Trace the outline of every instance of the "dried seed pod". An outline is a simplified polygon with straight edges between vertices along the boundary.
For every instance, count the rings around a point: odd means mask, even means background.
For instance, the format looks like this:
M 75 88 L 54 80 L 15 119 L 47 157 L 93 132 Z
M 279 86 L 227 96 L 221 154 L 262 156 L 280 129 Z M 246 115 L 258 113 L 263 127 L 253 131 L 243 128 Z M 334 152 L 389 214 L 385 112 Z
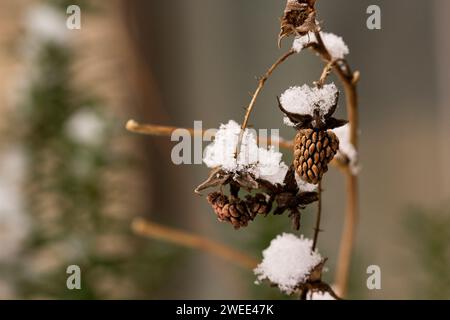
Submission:
M 328 169 L 328 164 L 333 158 L 337 151 L 339 146 L 339 142 L 337 137 L 332 130 L 304 129 L 298 132 L 295 139 L 294 154 L 294 167 L 300 177 L 305 181 L 309 183 L 316 184 L 321 180 L 323 175 Z M 301 149 L 308 145 L 310 147 L 304 152 L 303 156 L 298 157 L 296 151 Z M 323 146 L 327 146 L 324 150 Z
M 235 229 L 239 229 L 241 227 L 247 226 L 249 221 L 253 219 L 249 213 L 245 201 L 238 199 L 231 199 L 227 196 L 219 192 L 213 192 L 208 195 L 207 200 L 213 208 L 217 216 L 220 221 L 225 221 L 231 223 Z
M 289 119 L 293 123 L 298 131 L 294 143 L 294 166 L 295 170 L 303 181 L 314 184 L 320 182 L 324 173 L 328 171 L 328 164 L 334 157 L 339 148 L 339 141 L 337 137 L 331 129 L 344 125 L 347 121 L 334 118 L 333 115 L 336 109 L 339 95 L 337 90 L 334 96 L 333 104 L 325 114 L 321 114 L 318 105 L 314 110 L 314 114 L 298 114 L 289 112 L 283 107 L 278 97 L 278 104 L 280 109 Z
M 316 0 L 287 0 L 287 1 L 283 16 L 281 19 L 281 28 L 280 33 L 278 39 L 278 45 L 281 46 L 281 41 L 282 39 L 291 35 L 304 35 L 311 31 L 312 32 L 318 31 L 318 27 L 316 24 L 316 14 L 314 6 Z

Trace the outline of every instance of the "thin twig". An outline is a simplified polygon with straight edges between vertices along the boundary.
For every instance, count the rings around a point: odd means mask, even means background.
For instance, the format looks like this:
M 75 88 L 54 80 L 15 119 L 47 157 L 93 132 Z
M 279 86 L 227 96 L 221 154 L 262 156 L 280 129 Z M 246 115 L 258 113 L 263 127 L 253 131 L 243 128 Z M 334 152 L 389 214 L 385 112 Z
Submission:
M 181 128 L 169 126 L 164 126 L 149 124 L 140 124 L 133 120 L 129 120 L 126 124 L 126 129 L 131 132 L 149 135 L 158 136 L 171 136 L 174 131 L 179 129 L 186 130 L 192 135 L 199 135 L 203 136 L 203 130 L 195 130 L 192 128 Z
M 235 249 L 202 236 L 171 228 L 148 221 L 141 218 L 136 218 L 132 223 L 132 230 L 139 235 L 155 239 L 172 243 L 181 246 L 200 250 L 208 253 L 246 269 L 253 270 L 257 264 L 257 260 L 251 257 L 246 254 Z
M 258 85 L 246 110 L 246 115 L 245 113 L 244 119 L 241 126 L 241 131 L 239 137 L 235 155 L 239 155 L 240 151 L 240 148 L 244 132 L 248 125 L 249 119 L 252 111 L 256 102 L 257 98 L 261 92 L 266 82 L 270 77 L 277 67 L 278 67 L 291 56 L 297 52 L 291 48 L 290 50 L 278 59 L 266 72 L 258 81 Z
M 315 81 L 316 86 L 320 88 L 323 87 L 324 83 L 325 83 L 326 79 L 329 75 L 333 69 L 333 68 L 335 61 L 333 60 L 326 64 L 323 70 L 319 80 L 316 83 Z
M 347 184 L 347 202 L 345 220 L 341 240 L 335 280 L 335 284 L 339 295 L 345 296 L 347 292 L 350 265 L 356 230 L 356 226 L 358 218 L 358 186 L 357 177 L 348 169 L 345 171 Z M 334 63 L 334 69 L 343 84 L 345 92 L 346 98 L 347 113 L 350 127 L 350 141 L 356 150 L 358 150 L 358 130 L 359 126 L 358 111 L 358 99 L 356 86 L 359 79 L 359 72 L 352 72 L 346 60 L 340 59 Z M 316 33 L 317 45 L 311 46 L 328 64 L 333 59 L 324 44 L 319 31 Z
M 247 110 L 241 127 L 243 131 L 246 127 L 247 127 L 249 119 L 257 98 L 258 97 L 266 82 L 278 66 L 279 66 L 288 58 L 296 52 L 292 49 L 290 49 L 290 50 L 278 59 L 267 71 L 259 80 L 258 85 L 247 108 Z
M 192 136 L 198 136 L 202 137 L 206 131 L 204 130 L 196 130 L 192 128 L 181 128 L 170 126 L 165 126 L 149 124 L 140 124 L 134 120 L 129 120 L 126 124 L 126 129 L 131 132 L 153 136 L 171 136 L 173 132 L 179 129 L 183 130 L 187 130 Z M 295 143 L 291 140 L 279 139 L 272 139 L 270 136 L 263 140 L 261 137 L 257 137 L 258 143 L 263 143 L 267 146 L 278 144 L 279 147 L 287 149 L 292 149 Z
M 316 223 L 314 231 L 314 235 L 313 242 L 312 251 L 315 251 L 318 239 L 319 232 L 321 231 L 320 228 L 321 219 L 322 203 L 322 190 L 321 186 L 322 182 L 320 181 L 319 180 L 318 187 L 318 203 L 317 210 Z

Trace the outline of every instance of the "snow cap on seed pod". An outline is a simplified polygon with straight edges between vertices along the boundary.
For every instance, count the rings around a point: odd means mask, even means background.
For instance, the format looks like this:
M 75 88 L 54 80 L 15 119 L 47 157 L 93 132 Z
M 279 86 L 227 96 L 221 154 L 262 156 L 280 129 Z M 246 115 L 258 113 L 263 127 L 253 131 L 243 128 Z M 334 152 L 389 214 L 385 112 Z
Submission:
M 347 124 L 341 127 L 333 129 L 333 131 L 339 139 L 339 149 L 336 154 L 337 158 L 345 163 L 348 163 L 351 171 L 355 176 L 359 173 L 360 169 L 358 162 L 358 153 L 356 149 L 350 140 L 350 126 L 351 125 Z
M 282 184 L 285 176 L 288 170 L 288 166 L 282 161 L 282 153 L 277 151 L 272 145 L 267 148 L 258 146 L 257 138 L 254 132 L 248 129 L 244 129 L 238 156 L 235 155 L 238 145 L 241 132 L 241 126 L 236 122 L 231 119 L 228 123 L 222 124 L 216 134 L 213 142 L 206 148 L 203 161 L 209 168 L 215 168 L 219 167 L 229 173 L 236 173 L 244 171 L 249 173 L 256 179 L 263 179 L 275 184 Z
M 330 55 L 333 60 L 343 59 L 349 53 L 349 49 L 342 37 L 336 35 L 332 33 L 320 32 L 320 35 L 325 46 Z M 297 36 L 293 42 L 292 49 L 298 53 L 312 44 L 317 44 L 317 38 L 315 33 L 309 32 L 308 34 L 301 36 Z
M 339 91 L 334 83 L 326 84 L 321 87 L 316 86 L 312 87 L 306 84 L 302 86 L 293 86 L 286 90 L 281 96 L 279 100 L 280 104 L 286 115 L 285 122 L 295 127 L 296 120 L 289 117 L 289 114 L 299 115 L 311 118 L 315 116 L 316 112 L 323 119 L 332 115 L 336 111 L 339 94 Z
M 292 294 L 303 285 L 312 281 L 320 281 L 321 273 L 324 260 L 317 250 L 312 252 L 312 247 L 313 241 L 302 236 L 298 237 L 292 234 L 284 233 L 272 240 L 269 247 L 263 251 L 263 261 L 253 270 L 257 278 L 257 283 L 266 280 L 275 285 L 283 292 L 287 294 Z

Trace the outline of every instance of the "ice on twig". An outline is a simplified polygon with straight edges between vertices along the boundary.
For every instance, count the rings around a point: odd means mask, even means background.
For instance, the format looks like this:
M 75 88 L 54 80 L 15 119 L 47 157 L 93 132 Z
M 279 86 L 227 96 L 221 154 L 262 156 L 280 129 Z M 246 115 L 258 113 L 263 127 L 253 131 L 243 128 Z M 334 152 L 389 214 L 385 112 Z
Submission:
M 349 48 L 345 43 L 342 37 L 340 37 L 332 33 L 321 32 L 320 34 L 325 46 L 333 59 L 344 59 L 345 55 L 349 54 Z M 314 33 L 310 32 L 303 36 L 296 37 L 293 43 L 292 47 L 297 53 L 301 52 L 304 48 L 313 43 L 317 43 L 317 39 Z
M 281 291 L 287 294 L 293 293 L 299 285 L 306 282 L 312 270 L 322 262 L 322 256 L 316 251 L 312 252 L 312 240 L 307 239 L 302 236 L 300 238 L 292 234 L 283 233 L 272 240 L 269 247 L 263 251 L 263 261 L 253 270 L 259 281 L 267 280 L 277 285 Z
M 284 109 L 291 113 L 313 116 L 316 109 L 322 117 L 327 114 L 331 107 L 334 106 L 338 90 L 335 83 L 325 85 L 321 88 L 315 87 L 311 87 L 307 85 L 299 86 L 294 86 L 286 90 L 280 97 L 280 101 Z M 285 121 L 286 125 L 290 123 Z

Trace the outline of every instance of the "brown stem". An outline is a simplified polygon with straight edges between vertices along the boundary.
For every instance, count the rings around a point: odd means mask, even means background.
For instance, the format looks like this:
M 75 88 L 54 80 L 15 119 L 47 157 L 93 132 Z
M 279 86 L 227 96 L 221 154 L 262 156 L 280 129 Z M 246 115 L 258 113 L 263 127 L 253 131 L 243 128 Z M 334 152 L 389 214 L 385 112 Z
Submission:
M 196 130 L 192 128 L 181 128 L 170 126 L 165 126 L 149 124 L 141 124 L 133 120 L 129 120 L 126 124 L 126 129 L 131 132 L 148 135 L 155 136 L 171 136 L 174 131 L 179 129 L 186 130 L 193 136 L 203 136 L 206 130 Z M 268 146 L 278 143 L 279 147 L 287 149 L 292 149 L 294 145 L 294 142 L 290 140 L 279 139 L 272 141 L 271 137 L 267 137 L 264 141 L 261 137 L 257 137 L 258 143 L 264 143 Z
M 251 113 L 254 107 L 257 98 L 261 92 L 266 82 L 270 77 L 277 67 L 278 67 L 286 60 L 291 56 L 296 53 L 293 49 L 291 49 L 278 59 L 266 72 L 258 81 L 258 85 L 255 91 L 249 104 L 241 126 L 241 130 L 237 146 L 236 153 L 236 157 L 239 153 L 241 143 L 244 132 L 247 127 Z
M 245 269 L 252 270 L 257 266 L 257 260 L 233 248 L 201 236 L 161 225 L 140 218 L 136 218 L 132 223 L 132 230 L 137 234 L 143 236 L 168 242 L 185 247 L 196 249 L 203 251 L 223 259 L 224 260 L 237 265 Z
M 315 83 L 317 87 L 322 88 L 327 78 L 333 69 L 333 68 L 335 61 L 333 60 L 326 64 L 318 81 Z
M 183 129 L 188 131 L 191 135 L 196 136 L 203 136 L 205 130 L 195 130 L 192 128 L 181 128 L 170 126 L 165 126 L 149 124 L 141 124 L 133 120 L 129 120 L 126 125 L 126 129 L 131 132 L 153 136 L 171 136 L 174 131 L 178 129 Z M 265 143 L 266 146 L 269 146 L 278 143 L 278 146 L 283 149 L 292 150 L 295 142 L 291 140 L 279 139 L 275 141 L 272 141 L 271 137 L 267 137 L 265 141 L 261 139 L 263 138 L 257 137 L 258 143 Z M 335 158 L 331 163 L 331 165 L 341 170 L 342 172 L 346 172 L 348 165 L 348 163 L 339 160 Z
M 337 295 L 335 291 L 331 288 L 331 286 L 326 283 L 322 281 L 319 282 L 309 283 L 303 286 L 300 290 L 299 300 L 307 300 L 308 296 L 308 293 L 312 293 L 315 291 L 322 292 L 326 292 L 330 294 L 334 299 L 338 300 L 342 300 L 342 298 Z
M 255 104 L 256 100 L 263 88 L 265 84 L 265 83 L 269 78 L 277 67 L 281 65 L 285 60 L 295 53 L 296 52 L 292 49 L 291 49 L 277 60 L 267 71 L 259 80 L 258 85 L 247 108 L 247 110 L 241 127 L 243 131 L 246 127 L 247 127 L 250 115 L 252 111 Z
M 319 232 L 321 231 L 320 228 L 321 219 L 322 203 L 322 194 L 321 181 L 319 181 L 318 188 L 318 203 L 317 210 L 316 223 L 314 231 L 314 235 L 313 242 L 312 251 L 315 251 L 317 244 Z
M 140 124 L 133 120 L 129 120 L 126 124 L 126 129 L 131 132 L 149 135 L 158 136 L 171 136 L 175 130 L 180 129 L 188 130 L 190 134 L 195 136 L 199 135 L 203 136 L 203 130 L 195 130 L 192 128 L 181 128 L 169 126 L 164 126 L 149 124 Z
M 347 168 L 346 172 L 347 188 L 347 200 L 345 220 L 341 239 L 335 279 L 335 283 L 339 295 L 345 296 L 347 292 L 349 272 L 352 252 L 353 248 L 358 217 L 358 188 L 357 177 Z M 350 141 L 358 151 L 358 130 L 359 126 L 358 111 L 358 100 L 356 84 L 359 79 L 359 72 L 352 72 L 346 60 L 341 59 L 334 62 L 334 70 L 343 84 L 345 90 L 347 111 L 350 128 Z M 311 46 L 327 63 L 331 62 L 332 58 L 325 46 L 319 32 L 316 32 L 317 45 Z

